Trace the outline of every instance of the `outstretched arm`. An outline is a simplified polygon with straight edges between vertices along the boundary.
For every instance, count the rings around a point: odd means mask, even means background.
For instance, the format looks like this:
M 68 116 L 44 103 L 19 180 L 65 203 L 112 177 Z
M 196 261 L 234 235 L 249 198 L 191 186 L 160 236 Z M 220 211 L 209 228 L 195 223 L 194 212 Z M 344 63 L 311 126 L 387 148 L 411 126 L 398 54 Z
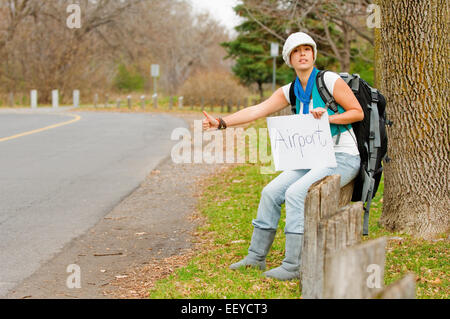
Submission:
M 227 127 L 240 125 L 248 123 L 267 116 L 284 108 L 289 104 L 285 97 L 281 87 L 273 93 L 271 97 L 259 104 L 245 108 L 239 111 L 229 115 L 223 118 L 227 126 Z M 210 116 L 206 116 L 206 117 L 203 121 L 203 129 L 217 128 L 219 124 L 217 120 L 216 120 Z

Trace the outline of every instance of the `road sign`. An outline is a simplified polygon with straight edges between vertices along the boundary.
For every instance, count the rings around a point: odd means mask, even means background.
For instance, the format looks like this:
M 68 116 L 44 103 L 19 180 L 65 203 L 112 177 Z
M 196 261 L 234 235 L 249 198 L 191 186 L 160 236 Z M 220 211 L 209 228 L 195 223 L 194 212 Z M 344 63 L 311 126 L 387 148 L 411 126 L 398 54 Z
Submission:
M 272 87 L 272 91 L 275 91 L 276 79 L 276 58 L 278 57 L 279 53 L 279 47 L 278 43 L 271 42 L 271 57 L 273 57 L 273 74 Z
M 154 77 L 159 77 L 160 69 L 159 65 L 157 64 L 152 64 L 151 67 L 151 76 Z
M 271 46 L 271 57 L 278 57 L 279 53 L 279 44 L 277 43 L 273 43 L 272 41 Z

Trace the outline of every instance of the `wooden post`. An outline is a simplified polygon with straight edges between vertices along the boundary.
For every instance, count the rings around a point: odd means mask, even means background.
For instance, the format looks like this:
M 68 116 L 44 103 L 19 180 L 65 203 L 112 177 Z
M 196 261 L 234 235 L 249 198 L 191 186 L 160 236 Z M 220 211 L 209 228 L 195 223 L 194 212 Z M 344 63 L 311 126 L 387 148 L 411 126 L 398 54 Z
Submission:
M 158 96 L 155 92 L 155 94 L 153 94 L 153 106 L 156 110 L 158 107 Z
M 331 298 L 346 299 L 355 298 L 359 299 L 366 298 L 415 298 L 415 275 L 411 274 L 383 290 L 385 261 L 386 238 L 384 237 L 361 243 L 362 231 L 361 219 L 363 210 L 363 202 L 347 204 L 351 199 L 353 188 L 353 182 L 340 189 L 340 175 L 333 175 L 325 178 L 310 187 L 305 203 L 305 229 L 302 254 L 301 281 L 303 298 Z
M 382 237 L 348 248 L 344 249 L 339 252 L 327 257 L 325 269 L 325 274 L 323 290 L 323 298 L 354 299 L 363 299 L 372 298 L 378 294 L 383 288 L 384 277 L 385 257 L 386 238 Z
M 119 97 L 116 102 L 116 107 L 119 108 L 120 108 L 121 104 L 121 100 Z
M 127 95 L 127 100 L 128 108 L 131 109 L 132 103 L 130 94 L 128 97 Z
M 183 101 L 184 97 L 182 96 L 181 95 L 178 99 L 178 105 L 179 109 L 182 109 L 183 107 Z
M 302 294 L 303 298 L 321 298 L 323 293 L 323 279 L 326 242 L 326 232 L 321 223 L 322 220 L 330 218 L 338 211 L 338 207 L 345 205 L 350 201 L 353 188 L 353 182 L 340 189 L 340 175 L 333 175 L 324 178 L 311 186 L 305 201 L 304 217 L 305 219 L 305 228 L 301 264 L 301 278 Z M 357 209 L 361 209 L 360 214 L 362 213 L 362 204 L 350 209 L 352 214 L 356 214 Z
M 385 288 L 382 292 L 378 294 L 375 298 L 384 299 L 416 299 L 416 282 L 414 273 L 409 273 L 401 279 L 397 281 Z
M 109 105 L 109 96 L 107 93 L 105 96 L 106 100 L 105 101 L 105 107 L 108 107 Z
M 143 94 L 141 97 L 141 106 L 142 110 L 145 110 L 146 104 L 145 100 L 145 96 Z
M 94 96 L 94 108 L 97 108 L 98 100 L 98 96 L 97 92 Z
M 201 98 L 201 111 L 204 111 L 204 107 L 205 105 L 204 106 L 205 103 L 203 95 Z
M 9 97 L 9 105 L 10 107 L 14 107 L 15 104 L 14 99 L 14 93 L 12 92 L 10 92 Z

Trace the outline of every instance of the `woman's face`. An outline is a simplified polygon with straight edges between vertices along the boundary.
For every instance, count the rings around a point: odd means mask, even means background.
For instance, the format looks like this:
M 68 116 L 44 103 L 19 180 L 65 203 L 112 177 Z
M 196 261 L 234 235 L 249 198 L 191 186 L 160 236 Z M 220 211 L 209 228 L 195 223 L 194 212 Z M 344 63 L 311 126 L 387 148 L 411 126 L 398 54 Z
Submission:
M 301 71 L 304 70 L 308 70 L 312 68 L 314 64 L 314 52 L 312 47 L 308 45 L 301 45 L 295 48 L 292 50 L 290 58 L 291 60 L 291 65 L 295 68 L 293 69 Z

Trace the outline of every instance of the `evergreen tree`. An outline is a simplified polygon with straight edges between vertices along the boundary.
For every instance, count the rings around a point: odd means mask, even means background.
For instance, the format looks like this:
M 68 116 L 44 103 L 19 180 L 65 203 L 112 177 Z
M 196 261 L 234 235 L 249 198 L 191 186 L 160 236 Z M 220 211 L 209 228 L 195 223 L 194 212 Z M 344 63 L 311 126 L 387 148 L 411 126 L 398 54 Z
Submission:
M 245 85 L 249 86 L 256 83 L 262 100 L 263 96 L 263 83 L 272 83 L 273 63 L 273 59 L 270 55 L 270 42 L 278 42 L 281 48 L 284 42 L 269 33 L 255 21 L 249 17 L 249 13 L 243 5 L 237 5 L 234 9 L 239 16 L 246 18 L 244 22 L 235 28 L 238 33 L 237 38 L 233 41 L 222 43 L 222 46 L 227 49 L 228 56 L 225 58 L 233 58 L 237 61 L 232 69 L 234 73 Z M 276 75 L 277 83 L 283 85 L 292 81 L 295 75 L 293 71 L 286 66 L 281 56 L 281 49 L 280 56 L 276 59 L 277 67 L 277 73 Z M 266 23 L 276 29 L 284 30 L 283 26 L 276 24 L 273 18 L 259 14 L 258 18 Z

